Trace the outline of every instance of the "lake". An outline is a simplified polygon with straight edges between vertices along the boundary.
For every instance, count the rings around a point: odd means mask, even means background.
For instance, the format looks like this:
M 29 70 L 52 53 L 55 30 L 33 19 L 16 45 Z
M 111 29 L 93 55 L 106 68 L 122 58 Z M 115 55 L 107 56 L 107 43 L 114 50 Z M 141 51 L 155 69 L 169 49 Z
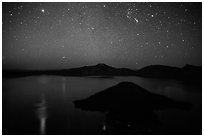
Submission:
M 159 118 L 160 126 L 154 128 L 165 134 L 172 134 L 176 133 L 181 134 L 201 134 L 202 124 L 202 88 L 197 86 L 186 84 L 180 81 L 173 80 L 157 79 L 137 77 L 114 77 L 110 78 L 106 77 L 74 77 L 52 76 L 31 76 L 27 77 L 9 79 L 3 78 L 2 82 L 2 121 L 3 123 L 2 128 L 3 134 L 78 134 L 76 135 L 85 134 L 104 134 L 103 130 L 105 130 L 103 125 L 105 118 L 105 113 L 97 112 L 83 111 L 74 107 L 73 101 L 83 99 L 88 97 L 91 95 L 107 88 L 115 85 L 122 81 L 129 81 L 139 85 L 151 92 L 164 95 L 175 100 L 187 102 L 193 105 L 190 110 L 169 109 L 155 112 Z

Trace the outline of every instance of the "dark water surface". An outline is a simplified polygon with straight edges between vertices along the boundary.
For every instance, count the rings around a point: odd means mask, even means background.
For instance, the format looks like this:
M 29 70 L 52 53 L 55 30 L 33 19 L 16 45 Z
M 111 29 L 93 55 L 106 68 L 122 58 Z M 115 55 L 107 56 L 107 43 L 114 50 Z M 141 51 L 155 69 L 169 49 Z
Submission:
M 103 125 L 105 118 L 105 113 L 84 111 L 75 108 L 73 102 L 75 100 L 83 99 L 89 97 L 89 96 L 107 88 L 115 85 L 122 81 L 130 81 L 135 83 L 150 91 L 151 92 L 167 96 L 175 100 L 188 102 L 192 104 L 191 110 L 170 109 L 156 112 L 160 122 L 160 126 L 154 128 L 162 134 L 201 134 L 202 122 L 202 91 L 201 87 L 192 86 L 175 80 L 164 80 L 136 77 L 115 77 L 111 78 L 99 77 L 71 77 L 49 76 L 34 76 L 32 77 L 10 79 L 3 79 L 2 90 L 2 101 L 3 103 L 2 108 L 3 134 L 79 134 L 103 134 L 106 129 Z

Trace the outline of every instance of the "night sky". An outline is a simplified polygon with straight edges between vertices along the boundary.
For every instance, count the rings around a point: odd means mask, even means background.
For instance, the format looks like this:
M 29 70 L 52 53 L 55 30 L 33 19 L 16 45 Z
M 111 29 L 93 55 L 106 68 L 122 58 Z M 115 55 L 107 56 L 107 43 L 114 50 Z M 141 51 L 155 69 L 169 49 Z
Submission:
M 82 3 L 7 3 L 2 4 L 3 11 L 2 16 L 3 20 L 2 35 L 2 55 L 3 68 L 8 69 L 13 69 L 17 68 L 26 69 L 56 69 L 78 67 L 86 65 L 94 65 L 100 63 L 105 63 L 114 67 L 123 67 L 135 69 L 157 64 L 181 67 L 187 64 L 198 65 L 202 65 L 202 3 L 128 3 L 124 2 L 120 3 L 89 3 L 91 2 Z

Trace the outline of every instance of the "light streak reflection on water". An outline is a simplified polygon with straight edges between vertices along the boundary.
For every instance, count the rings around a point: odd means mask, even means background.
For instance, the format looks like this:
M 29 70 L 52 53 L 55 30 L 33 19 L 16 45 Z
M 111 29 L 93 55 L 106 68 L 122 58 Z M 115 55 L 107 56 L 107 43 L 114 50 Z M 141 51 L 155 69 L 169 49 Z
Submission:
M 42 93 L 41 101 L 38 105 L 37 103 L 37 116 L 40 121 L 40 134 L 42 135 L 46 134 L 46 127 L 47 113 L 47 105 L 45 95 L 46 94 Z

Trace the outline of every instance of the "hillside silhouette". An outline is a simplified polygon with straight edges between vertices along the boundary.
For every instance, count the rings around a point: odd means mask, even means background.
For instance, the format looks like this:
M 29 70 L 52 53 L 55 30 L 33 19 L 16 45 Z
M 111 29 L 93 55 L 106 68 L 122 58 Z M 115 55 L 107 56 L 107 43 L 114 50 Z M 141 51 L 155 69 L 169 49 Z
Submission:
M 3 70 L 3 77 L 23 77 L 28 76 L 47 75 L 51 75 L 72 76 L 102 76 L 106 77 L 115 76 L 131 76 L 150 77 L 155 78 L 170 79 L 174 79 L 181 80 L 187 82 L 192 82 L 201 84 L 202 80 L 202 68 L 201 66 L 197 66 L 189 65 L 188 64 L 181 68 L 168 66 L 158 65 L 154 65 L 148 66 L 138 70 L 134 70 L 127 68 L 117 68 L 101 63 L 93 66 L 86 66 L 75 68 L 68 69 L 54 70 Z
M 187 110 L 191 108 L 191 105 L 187 103 L 175 101 L 165 96 L 152 93 L 134 83 L 130 82 L 121 82 L 121 83 L 106 89 L 88 97 L 84 99 L 74 101 L 75 107 L 87 111 L 93 111 L 106 112 L 106 118 L 103 126 L 106 127 L 104 131 L 107 134 L 129 134 L 127 133 L 136 134 L 161 134 L 161 131 L 156 130 L 155 127 L 159 125 L 159 121 L 154 111 L 158 110 L 169 109 L 182 109 Z M 176 134 L 181 134 L 180 132 Z

